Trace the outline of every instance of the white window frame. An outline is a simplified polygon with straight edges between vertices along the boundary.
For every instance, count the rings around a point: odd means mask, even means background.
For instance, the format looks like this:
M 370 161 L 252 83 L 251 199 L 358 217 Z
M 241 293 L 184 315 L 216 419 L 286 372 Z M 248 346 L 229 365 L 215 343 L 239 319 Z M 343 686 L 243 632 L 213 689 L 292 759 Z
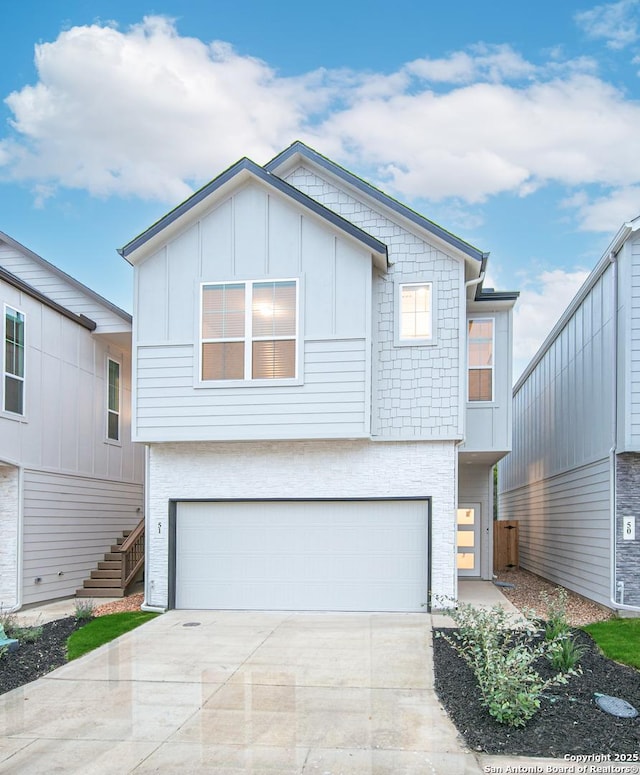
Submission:
M 121 421 L 122 415 L 122 365 L 120 361 L 109 355 L 106 359 L 106 420 L 105 437 L 107 442 L 113 444 L 120 445 L 122 436 L 122 425 Z M 111 409 L 109 400 L 110 398 L 110 364 L 113 363 L 118 367 L 118 410 Z M 114 439 L 109 434 L 109 419 L 112 414 L 117 415 L 117 429 L 118 437 Z
M 396 284 L 395 300 L 394 329 L 394 346 L 413 346 L 436 345 L 436 306 L 435 285 L 432 280 L 422 279 L 407 279 Z M 404 288 L 411 287 L 419 287 L 424 286 L 429 287 L 431 307 L 431 335 L 427 337 L 419 337 L 403 338 L 401 334 L 402 328 L 402 293 Z
M 494 403 L 495 398 L 495 318 L 490 316 L 472 316 L 467 319 L 467 401 L 473 405 Z M 492 330 L 492 361 L 491 366 L 470 366 L 469 350 L 471 342 L 469 335 L 469 324 L 473 322 L 491 322 Z M 472 371 L 485 371 L 491 369 L 491 398 L 487 400 L 477 399 L 472 399 L 469 395 L 469 373 Z
M 8 416 L 18 418 L 24 418 L 26 414 L 26 377 L 27 369 L 26 360 L 27 350 L 26 345 L 27 317 L 25 313 L 12 305 L 4 304 L 3 307 L 2 330 L 2 406 L 3 412 L 6 412 Z M 23 376 L 16 375 L 7 371 L 6 354 L 6 323 L 9 310 L 14 313 L 23 317 L 23 347 L 24 351 L 23 368 Z M 22 412 L 16 412 L 6 407 L 6 383 L 7 377 L 20 381 L 22 384 Z
M 301 384 L 300 291 L 299 278 L 267 278 L 257 279 L 212 280 L 199 283 L 198 330 L 197 387 L 220 387 L 286 385 Z M 295 336 L 280 336 L 252 337 L 252 312 L 253 286 L 264 283 L 295 283 Z M 203 337 L 203 293 L 205 286 L 217 286 L 230 285 L 244 285 L 245 295 L 245 330 L 244 337 L 219 339 Z M 293 338 L 295 353 L 295 373 L 293 377 L 277 379 L 252 378 L 252 345 L 254 341 L 291 341 Z M 204 380 L 202 376 L 202 352 L 204 343 L 244 341 L 244 379 Z

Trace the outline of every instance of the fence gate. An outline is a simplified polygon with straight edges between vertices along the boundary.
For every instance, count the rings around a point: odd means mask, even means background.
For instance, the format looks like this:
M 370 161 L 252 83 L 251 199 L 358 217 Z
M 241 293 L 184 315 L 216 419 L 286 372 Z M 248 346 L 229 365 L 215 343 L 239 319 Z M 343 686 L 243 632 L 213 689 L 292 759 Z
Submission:
M 519 551 L 518 547 L 519 537 L 518 521 L 514 520 L 499 520 L 493 522 L 494 530 L 493 534 L 494 542 L 494 572 L 507 570 L 519 567 Z

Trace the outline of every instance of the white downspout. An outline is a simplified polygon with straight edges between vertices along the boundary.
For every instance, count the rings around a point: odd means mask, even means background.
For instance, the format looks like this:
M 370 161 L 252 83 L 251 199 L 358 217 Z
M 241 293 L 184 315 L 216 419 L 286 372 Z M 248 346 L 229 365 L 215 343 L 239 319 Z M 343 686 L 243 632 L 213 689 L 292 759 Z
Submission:
M 18 482 L 17 505 L 17 533 L 16 562 L 16 597 L 14 606 L 7 609 L 2 609 L 4 613 L 11 613 L 19 611 L 22 607 L 23 582 L 22 584 L 23 564 L 23 504 L 24 482 L 24 469 L 18 466 Z
M 617 566 L 617 530 L 616 487 L 616 468 L 618 417 L 618 402 L 617 398 L 618 380 L 618 266 L 616 253 L 612 253 L 608 256 L 613 268 L 612 286 L 614 323 L 613 327 L 614 337 L 613 347 L 612 390 L 612 445 L 609 452 L 611 489 L 610 500 L 610 538 L 611 542 L 610 563 L 610 601 L 615 609 L 640 612 L 640 607 L 628 605 L 617 601 L 617 589 L 619 585 L 624 601 L 624 582 L 617 582 L 616 576 Z

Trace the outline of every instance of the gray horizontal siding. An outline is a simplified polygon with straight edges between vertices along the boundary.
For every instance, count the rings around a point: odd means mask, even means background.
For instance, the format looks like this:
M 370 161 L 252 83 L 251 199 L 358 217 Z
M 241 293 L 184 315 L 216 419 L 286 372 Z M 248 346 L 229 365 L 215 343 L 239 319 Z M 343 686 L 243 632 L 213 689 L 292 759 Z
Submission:
M 24 477 L 23 572 L 23 604 L 73 595 L 123 530 L 133 528 L 141 518 L 143 501 L 142 485 L 113 481 L 27 470 Z M 34 582 L 37 577 L 43 579 L 38 584 Z
M 572 471 L 505 492 L 500 494 L 500 518 L 519 520 L 520 565 L 524 568 L 604 604 L 608 604 L 610 592 L 610 471 L 608 457 Z
M 289 438 L 364 435 L 369 431 L 366 392 L 367 363 L 364 338 L 339 340 L 306 341 L 304 345 L 304 384 L 291 386 L 244 386 L 236 388 L 194 388 L 193 346 L 139 346 L 137 364 L 136 427 L 139 441 Z

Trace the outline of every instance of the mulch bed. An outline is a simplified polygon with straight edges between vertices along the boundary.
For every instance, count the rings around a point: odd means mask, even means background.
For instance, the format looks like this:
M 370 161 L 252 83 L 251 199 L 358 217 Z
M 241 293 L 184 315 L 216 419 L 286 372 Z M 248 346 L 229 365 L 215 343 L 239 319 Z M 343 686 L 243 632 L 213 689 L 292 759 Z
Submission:
M 481 703 L 476 681 L 472 671 L 452 647 L 443 638 L 433 638 L 435 678 L 435 688 L 440 700 L 468 747 L 472 750 L 497 755 L 518 755 L 557 758 L 569 754 L 629 754 L 637 756 L 640 751 L 640 716 L 633 719 L 619 719 L 601 710 L 595 703 L 594 692 L 623 698 L 640 711 L 640 671 L 612 661 L 603 656 L 590 636 L 581 631 L 575 631 L 575 638 L 588 649 L 580 661 L 582 675 L 570 677 L 568 684 L 549 687 L 542 699 L 540 711 L 521 729 L 499 724 Z M 550 674 L 548 663 L 544 660 L 536 666 L 543 678 Z
M 18 649 L 12 652 L 5 653 L 0 659 L 0 695 L 34 680 L 46 674 L 67 662 L 66 651 L 66 641 L 70 634 L 82 625 L 72 616 L 42 625 L 42 635 L 33 643 L 20 642 Z

